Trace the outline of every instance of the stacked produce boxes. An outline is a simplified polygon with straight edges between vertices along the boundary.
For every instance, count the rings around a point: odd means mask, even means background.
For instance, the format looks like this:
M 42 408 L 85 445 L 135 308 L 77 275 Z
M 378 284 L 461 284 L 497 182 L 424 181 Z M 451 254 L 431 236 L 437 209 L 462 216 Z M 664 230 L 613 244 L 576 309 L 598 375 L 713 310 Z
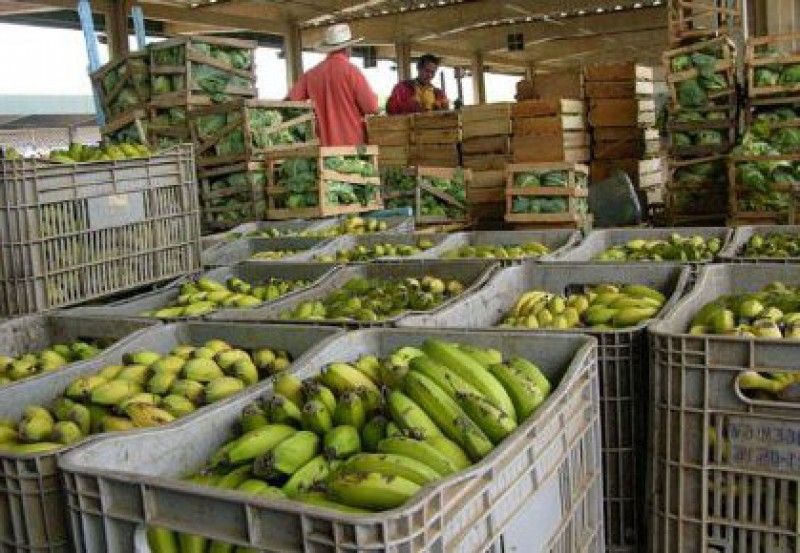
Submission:
M 151 95 L 150 72 L 150 62 L 148 52 L 144 51 L 131 53 L 107 64 L 91 74 L 90 78 L 104 118 L 104 125 L 100 132 L 102 136 L 115 142 L 138 142 L 146 145 L 148 140 L 147 129 L 148 116 L 147 105 Z
M 380 146 L 380 159 L 382 167 L 407 167 L 411 161 L 412 115 L 395 115 L 393 116 L 374 116 L 367 119 L 368 144 Z
M 459 111 L 442 111 L 438 112 L 420 113 L 412 115 L 412 151 L 411 160 L 412 164 L 435 167 L 458 167 L 461 163 L 461 155 L 460 148 L 462 136 L 461 115 Z
M 530 227 L 569 228 L 585 228 L 591 225 L 591 216 L 588 212 L 588 189 L 589 169 L 586 165 L 564 162 L 550 163 L 509 164 L 506 169 L 507 178 L 506 187 L 506 222 Z
M 730 36 L 734 36 L 742 32 L 742 0 L 671 0 L 667 3 L 668 15 L 668 30 L 670 44 L 675 47 L 702 40 L 713 38 L 721 34 Z
M 735 143 L 738 120 L 737 97 L 736 53 L 732 40 L 725 35 L 672 49 L 664 53 L 664 64 L 668 73 L 667 80 L 670 93 L 669 118 L 669 161 L 666 205 L 668 221 L 672 224 L 711 224 L 724 221 L 727 211 L 727 173 L 716 161 L 716 156 L 723 156 L 729 152 Z
M 471 170 L 461 168 L 431 167 L 391 168 L 384 171 L 384 197 L 387 208 L 409 207 L 413 209 L 417 229 L 433 227 L 450 229 L 466 225 L 470 220 L 467 195 L 472 183 L 473 174 Z
M 632 63 L 589 65 L 585 71 L 586 92 L 589 106 L 589 119 L 592 135 L 592 158 L 591 169 L 592 179 L 596 182 L 606 179 L 617 169 L 627 173 L 641 195 L 651 203 L 661 203 L 663 190 L 663 171 L 660 156 L 660 137 L 655 125 L 656 119 L 654 93 L 654 79 L 653 68 Z
M 512 110 L 512 124 L 513 130 L 512 147 L 514 163 L 545 162 L 561 162 L 584 163 L 589 161 L 590 144 L 586 114 L 586 106 L 583 101 L 571 99 L 552 99 L 550 100 L 526 100 L 513 105 Z
M 730 215 L 732 224 L 792 224 L 798 221 L 797 185 L 800 180 L 800 57 L 800 33 L 769 36 L 748 39 L 746 55 L 747 98 L 745 104 L 745 131 L 742 141 L 729 158 L 729 187 Z

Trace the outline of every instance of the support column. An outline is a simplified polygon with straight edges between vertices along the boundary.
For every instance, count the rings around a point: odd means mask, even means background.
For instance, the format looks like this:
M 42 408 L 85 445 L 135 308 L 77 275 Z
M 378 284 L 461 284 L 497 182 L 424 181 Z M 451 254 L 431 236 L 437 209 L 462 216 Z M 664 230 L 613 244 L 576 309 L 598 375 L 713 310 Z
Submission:
M 483 54 L 477 51 L 472 62 L 472 74 L 473 94 L 474 100 L 476 104 L 486 104 L 486 93 L 484 73 L 485 68 Z
M 526 66 L 525 71 L 524 79 L 533 82 L 535 77 L 536 70 L 536 66 L 535 63 L 530 63 Z
M 395 45 L 395 52 L 397 67 L 397 71 L 398 81 L 400 82 L 411 79 L 411 45 L 407 42 L 397 42 Z
M 112 60 L 125 56 L 129 53 L 128 31 L 128 13 L 132 3 L 128 0 L 113 0 L 108 4 L 109 8 L 105 15 L 105 29 L 108 37 L 109 57 Z
M 301 29 L 295 22 L 289 24 L 288 32 L 284 35 L 284 41 L 285 61 L 287 65 L 287 85 L 290 90 L 302 75 L 303 71 L 302 54 L 302 36 Z

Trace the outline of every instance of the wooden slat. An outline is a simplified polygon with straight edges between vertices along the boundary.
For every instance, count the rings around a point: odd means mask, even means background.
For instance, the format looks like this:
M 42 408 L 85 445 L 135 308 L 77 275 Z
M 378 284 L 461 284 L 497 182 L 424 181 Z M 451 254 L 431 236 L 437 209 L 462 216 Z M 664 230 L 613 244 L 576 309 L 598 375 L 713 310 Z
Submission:
M 581 114 L 585 112 L 585 104 L 582 100 L 561 99 L 557 100 L 527 100 L 519 102 L 512 107 L 512 117 L 516 118 L 521 117 L 536 117 L 557 115 L 564 114 Z
M 472 154 L 505 154 L 510 152 L 510 138 L 506 135 L 490 136 L 475 138 L 465 138 L 462 143 L 462 151 L 465 156 Z
M 590 101 L 589 120 L 591 125 L 596 126 L 627 127 L 641 125 L 651 125 L 655 123 L 655 102 L 651 100 L 629 99 L 594 99 Z
M 652 67 L 641 65 L 631 62 L 625 62 L 621 63 L 603 64 L 590 65 L 586 67 L 584 73 L 587 84 L 587 91 L 589 83 L 594 82 L 636 81 L 638 80 L 645 81 L 653 81 L 654 77 L 654 71 Z

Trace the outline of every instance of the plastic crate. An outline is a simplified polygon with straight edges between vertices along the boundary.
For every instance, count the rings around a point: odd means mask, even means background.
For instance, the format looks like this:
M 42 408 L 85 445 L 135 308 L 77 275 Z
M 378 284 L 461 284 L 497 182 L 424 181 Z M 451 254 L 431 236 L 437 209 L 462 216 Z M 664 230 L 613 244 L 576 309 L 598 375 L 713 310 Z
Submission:
M 490 245 L 518 245 L 530 242 L 538 242 L 549 247 L 552 252 L 538 258 L 510 259 L 496 259 L 502 264 L 516 264 L 526 261 L 532 261 L 557 260 L 560 256 L 579 244 L 581 240 L 581 232 L 567 229 L 554 229 L 545 231 L 481 231 L 453 233 L 442 243 L 414 257 L 421 259 L 429 258 L 438 260 L 445 252 L 465 246 Z
M 646 333 L 647 321 L 633 327 L 615 330 L 570 329 L 564 332 L 592 335 L 599 344 L 600 400 L 603 432 L 602 441 L 605 489 L 606 545 L 608 551 L 635 551 L 637 544 L 644 544 L 645 487 L 647 428 L 645 420 L 647 412 L 648 359 Z M 481 290 L 435 313 L 410 316 L 398 322 L 399 326 L 407 327 L 490 329 L 499 333 L 517 335 L 535 335 L 541 332 L 498 326 L 522 293 L 536 288 L 563 294 L 570 286 L 611 282 L 644 284 L 658 289 L 668 297 L 661 313 L 666 313 L 682 296 L 689 278 L 689 270 L 677 264 L 575 265 L 547 265 L 526 264 L 505 268 L 495 273 Z
M 175 277 L 199 268 L 199 220 L 194 166 L 191 145 L 182 145 L 146 158 L 69 164 L 62 164 L 39 160 L 0 160 L 0 315 L 18 315 L 71 305 Z
M 280 263 L 303 262 L 313 255 L 320 246 L 327 245 L 332 239 L 297 237 L 280 237 L 278 238 L 241 238 L 207 252 L 203 260 L 204 264 L 208 267 L 215 267 L 230 266 L 248 260 L 265 263 Z M 279 259 L 269 260 L 251 260 L 252 256 L 260 252 L 283 250 L 295 251 L 296 253 Z
M 78 376 L 98 372 L 103 366 L 121 362 L 123 352 L 146 349 L 165 353 L 180 343 L 202 343 L 213 338 L 220 338 L 243 348 L 274 347 L 287 350 L 298 361 L 302 355 L 327 338 L 337 334 L 334 329 L 310 328 L 298 333 L 294 327 L 196 323 L 179 323 L 171 325 L 161 325 L 137 332 L 102 356 L 51 374 L 47 379 L 21 383 L 11 389 L 0 389 L 0 417 L 18 419 L 28 404 L 48 404 L 55 398 Z M 0 551 L 63 553 L 72 552 L 67 526 L 67 508 L 64 498 L 61 475 L 57 465 L 57 457 L 74 447 L 99 439 L 98 434 L 52 453 L 21 456 L 0 453 Z M 125 329 L 141 328 L 141 323 L 124 322 L 117 320 L 111 325 L 101 319 L 87 320 L 97 328 L 101 326 Z M 211 414 L 237 397 L 233 397 L 201 409 L 181 420 L 188 420 L 207 412 Z M 271 384 L 264 380 L 237 395 L 251 397 L 262 392 Z M 126 551 L 112 548 L 107 551 Z
M 719 252 L 718 257 L 721 262 L 728 263 L 767 263 L 771 264 L 778 263 L 800 263 L 800 257 L 775 258 L 759 257 L 744 257 L 743 252 L 744 248 L 752 236 L 756 234 L 765 234 L 772 233 L 800 235 L 800 225 L 760 225 L 756 226 L 745 226 L 737 227 L 733 233 L 731 240 L 725 248 Z
M 602 531 L 596 355 L 592 340 L 576 336 L 507 336 L 496 333 L 374 329 L 349 333 L 330 340 L 295 366 L 300 377 L 312 377 L 329 361 L 354 359 L 365 353 L 384 355 L 398 346 L 418 344 L 435 334 L 440 339 L 465 341 L 533 359 L 548 376 L 560 382 L 546 402 L 489 456 L 474 466 L 431 485 L 398 509 L 369 515 L 350 515 L 284 500 L 268 500 L 190 484 L 177 479 L 201 466 L 211 453 L 226 440 L 249 399 L 240 398 L 219 409 L 167 429 L 142 432 L 135 437 L 115 436 L 88 445 L 62 458 L 73 530 L 80 552 L 131 551 L 137 528 L 151 524 L 269 552 L 388 552 L 392 551 L 483 552 L 493 545 L 523 507 L 535 504 L 546 514 L 531 528 L 532 540 L 526 551 L 603 551 L 594 537 Z
M 317 256 L 324 255 L 335 256 L 338 251 L 351 250 L 359 246 L 372 247 L 379 244 L 410 245 L 415 245 L 421 240 L 431 241 L 437 247 L 448 238 L 448 234 L 426 234 L 416 235 L 410 232 L 403 233 L 388 233 L 357 235 L 346 235 L 335 238 L 331 242 L 308 253 L 304 261 L 313 262 Z M 351 262 L 351 264 L 358 264 L 379 262 L 411 260 L 423 258 L 426 251 L 410 256 L 388 256 L 374 259 L 369 261 Z M 337 260 L 332 262 L 339 263 Z
M 289 298 L 279 300 L 264 306 L 249 310 L 229 311 L 223 314 L 210 314 L 206 317 L 210 320 L 228 320 L 244 322 L 274 322 L 298 324 L 334 325 L 353 328 L 393 326 L 405 317 L 413 315 L 415 311 L 407 311 L 397 316 L 374 322 L 360 321 L 320 320 L 311 321 L 297 320 L 283 320 L 279 317 L 285 311 L 294 309 L 301 302 L 312 300 L 321 300 L 355 277 L 391 279 L 419 278 L 427 274 L 439 278 L 458 279 L 465 287 L 464 293 L 447 301 L 432 311 L 437 312 L 479 289 L 483 286 L 497 268 L 498 264 L 488 261 L 459 261 L 418 260 L 414 261 L 346 265 L 340 268 L 313 287 L 293 295 Z
M 791 552 L 800 549 L 800 520 L 797 507 L 800 483 L 799 456 L 800 414 L 797 403 L 782 403 L 749 399 L 738 391 L 734 380 L 741 370 L 772 371 L 797 370 L 800 346 L 791 341 L 689 335 L 687 331 L 692 317 L 704 304 L 725 294 L 755 291 L 775 280 L 800 283 L 800 267 L 793 264 L 721 265 L 704 267 L 693 292 L 685 297 L 670 313 L 650 327 L 653 372 L 649 482 L 652 501 L 651 552 L 665 553 Z M 718 447 L 713 446 L 709 428 L 715 432 Z
M 314 285 L 335 270 L 333 266 L 321 264 L 271 264 L 246 262 L 230 267 L 223 267 L 174 282 L 172 286 L 105 306 L 93 307 L 79 307 L 69 311 L 89 316 L 100 316 L 108 318 L 116 318 L 120 317 L 155 321 L 159 320 L 151 317 L 143 317 L 139 314 L 145 311 L 159 309 L 174 303 L 180 294 L 180 286 L 185 282 L 203 277 L 223 283 L 233 276 L 250 283 L 264 281 L 272 277 L 281 279 L 310 281 L 309 287 Z M 220 314 L 238 311 L 236 308 L 223 308 L 213 312 Z M 306 288 L 284 294 L 281 299 L 289 297 Z M 201 317 L 189 318 L 184 317 L 180 319 L 200 319 Z

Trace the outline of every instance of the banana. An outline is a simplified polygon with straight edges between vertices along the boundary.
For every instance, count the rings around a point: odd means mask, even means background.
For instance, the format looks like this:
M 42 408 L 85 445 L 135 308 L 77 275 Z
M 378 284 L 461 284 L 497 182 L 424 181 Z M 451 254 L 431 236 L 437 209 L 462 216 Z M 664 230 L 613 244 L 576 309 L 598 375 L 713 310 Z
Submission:
M 5 426 L 0 426 L 0 444 L 12 442 L 17 441 L 18 437 L 17 431 L 13 428 L 10 428 Z
M 328 487 L 335 500 L 352 507 L 374 510 L 389 510 L 400 506 L 420 490 L 420 486 L 399 476 L 388 476 L 376 473 L 344 472 L 334 474 L 328 481 Z
M 125 399 L 114 407 L 113 410 L 119 414 L 124 414 L 127 407 L 132 404 L 137 403 L 142 403 L 157 406 L 161 403 L 161 396 L 150 393 L 142 392 Z
M 224 376 L 223 372 L 217 364 L 213 360 L 201 358 L 199 359 L 192 359 L 186 362 L 182 369 L 183 378 L 203 383 L 207 383 Z
M 503 359 L 503 354 L 499 351 L 494 349 L 477 347 L 470 344 L 454 344 L 462 351 L 470 356 L 482 365 L 487 367 L 493 364 L 502 363 Z
M 182 396 L 186 398 L 194 404 L 199 405 L 203 400 L 205 388 L 202 383 L 190 380 L 175 380 L 169 389 L 169 393 Z
M 246 360 L 241 360 L 234 365 L 231 376 L 236 378 L 243 382 L 247 386 L 253 385 L 259 381 L 259 375 L 257 367 L 248 359 Z
M 115 380 L 125 380 L 137 383 L 142 386 L 146 383 L 150 372 L 149 368 L 144 365 L 127 365 L 118 374 Z
M 66 445 L 76 442 L 82 439 L 84 436 L 77 424 L 70 421 L 60 421 L 55 423 L 50 437 L 51 441 Z
M 256 476 L 268 478 L 289 477 L 317 455 L 321 439 L 314 433 L 309 431 L 299 431 L 279 444 L 269 452 L 257 458 L 253 465 L 253 470 Z
M 426 442 L 432 446 L 443 455 L 448 458 L 453 465 L 458 470 L 463 470 L 471 466 L 471 462 L 465 451 L 456 443 L 442 435 L 429 438 Z
M 103 421 L 107 416 L 111 416 L 111 412 L 109 408 L 102 406 L 90 404 L 86 406 L 77 403 L 72 412 L 72 420 L 80 426 L 86 422 L 86 416 L 88 411 L 88 417 L 91 434 L 103 431 Z
M 185 361 L 191 358 L 197 348 L 193 346 L 187 345 L 177 345 L 170 353 L 171 356 L 179 357 Z
M 623 328 L 637 325 L 643 321 L 652 317 L 658 313 L 659 308 L 655 307 L 629 307 L 618 310 L 614 316 L 612 321 L 612 325 L 617 328 Z
M 98 405 L 111 406 L 121 403 L 125 399 L 142 391 L 141 386 L 135 382 L 123 380 L 114 380 L 99 385 L 93 388 L 91 392 L 91 402 Z
M 136 427 L 132 421 L 128 418 L 109 415 L 103 418 L 100 424 L 102 432 L 112 432 L 132 430 Z
M 98 386 L 107 382 L 105 379 L 97 375 L 80 377 L 71 382 L 65 391 L 65 395 L 72 400 L 84 402 L 90 400 L 92 392 Z
M 386 429 L 388 421 L 383 415 L 377 415 L 372 418 L 362 427 L 361 432 L 362 444 L 365 451 L 375 452 L 380 441 L 386 437 Z
M 292 498 L 297 496 L 298 494 L 307 492 L 319 483 L 327 479 L 330 474 L 330 464 L 324 455 L 317 455 L 295 472 L 281 489 L 285 496 Z
M 479 390 L 467 382 L 457 374 L 445 366 L 436 363 L 427 356 L 421 356 L 411 361 L 411 370 L 416 371 L 431 379 L 435 383 L 453 399 L 458 391 L 480 394 Z
M 271 349 L 266 348 L 255 351 L 252 356 L 252 360 L 262 374 L 269 374 L 271 371 L 276 358 L 275 354 Z
M 384 397 L 381 391 L 376 391 L 372 389 L 362 388 L 358 388 L 355 392 L 361 399 L 365 414 L 365 418 L 373 415 L 384 410 Z
M 150 379 L 147 384 L 147 390 L 152 393 L 160 395 L 164 395 L 167 394 L 173 384 L 178 378 L 177 373 L 165 372 L 156 372 Z
M 510 366 L 523 374 L 526 378 L 534 383 L 542 392 L 545 397 L 549 395 L 552 389 L 552 385 L 551 383 L 538 366 L 528 360 L 521 357 L 512 357 L 509 361 Z
M 386 437 L 392 437 L 403 436 L 405 435 L 398 425 L 392 421 L 389 421 L 386 426 Z M 416 439 L 421 439 L 421 437 L 413 436 L 415 440 Z
M 266 498 L 285 498 L 286 494 L 279 488 L 274 487 L 261 480 L 253 479 L 248 479 L 238 486 L 237 490 L 250 495 L 255 495 Z
M 178 540 L 180 549 L 180 553 L 205 553 L 208 541 L 205 537 L 189 534 L 182 534 L 184 533 L 178 535 Z
M 396 437 L 388 437 L 378 443 L 377 451 L 381 453 L 392 454 L 408 457 L 423 463 L 442 475 L 448 475 L 460 470 L 458 464 L 449 456 L 445 452 L 441 452 L 438 448 L 433 446 L 431 442 L 418 440 L 407 437 L 400 436 Z
M 378 473 L 388 476 L 398 476 L 422 486 L 426 485 L 440 479 L 443 475 L 424 463 L 406 456 L 393 454 L 360 453 L 347 459 L 338 471 L 353 472 L 371 472 Z
M 308 402 L 303 406 L 301 418 L 303 428 L 316 433 L 321 436 L 331 429 L 333 425 L 332 418 L 329 412 L 323 403 L 319 401 L 313 400 Z
M 491 451 L 492 443 L 479 427 L 467 416 L 457 403 L 432 381 L 419 373 L 412 371 L 407 376 L 405 382 L 406 393 L 427 413 L 446 436 L 453 440 L 466 450 L 472 460 L 477 461 L 486 455 L 487 450 Z
M 208 549 L 208 553 L 233 553 L 237 547 L 235 545 L 223 542 L 217 541 L 213 541 Z
M 372 381 L 376 385 L 381 382 L 380 371 L 380 367 L 381 365 L 379 359 L 373 355 L 364 355 L 358 359 L 358 360 L 354 365 L 354 367 Z
M 273 385 L 273 390 L 276 394 L 280 394 L 289 399 L 300 409 L 302 408 L 304 403 L 302 390 L 304 385 L 300 379 L 293 375 L 284 373 L 274 378 Z
M 267 400 L 266 412 L 270 421 L 280 424 L 287 424 L 295 426 L 299 426 L 301 422 L 302 416 L 300 409 L 291 401 L 284 396 L 279 394 L 275 394 Z
M 126 365 L 141 365 L 150 366 L 161 358 L 160 354 L 152 351 L 143 351 L 125 353 L 122 358 L 123 363 Z
M 160 359 L 151 365 L 149 369 L 155 373 L 168 373 L 176 375 L 181 372 L 186 360 L 181 357 L 174 355 L 169 355 Z
M 533 413 L 544 400 L 544 394 L 532 381 L 527 379 L 522 372 L 502 364 L 490 366 L 490 371 L 505 387 L 513 399 L 520 420 L 525 420 L 532 413 Z
M 469 356 L 452 345 L 436 340 L 427 340 L 422 348 L 425 353 L 435 361 L 449 368 L 479 390 L 481 394 L 498 407 L 507 413 L 516 421 L 516 415 L 513 402 L 501 383 L 484 367 Z
M 312 506 L 325 508 L 339 513 L 358 514 L 365 514 L 370 512 L 370 511 L 349 506 L 330 500 L 325 493 L 319 492 L 308 492 L 299 494 L 292 498 L 296 501 Z M 245 553 L 257 553 L 249 551 Z M 236 553 L 243 553 L 238 551 Z
M 111 365 L 105 367 L 98 372 L 96 376 L 101 378 L 107 381 L 115 379 L 125 366 L 122 365 Z
M 627 284 L 622 287 L 621 292 L 628 296 L 636 298 L 648 298 L 657 301 L 659 305 L 663 305 L 667 299 L 662 293 L 652 288 L 643 285 L 635 284 Z
M 517 425 L 508 415 L 481 396 L 467 393 L 459 393 L 457 397 L 457 401 L 459 405 L 469 417 L 473 421 L 477 424 L 487 437 L 495 444 L 499 443 L 516 429 Z
M 333 428 L 324 435 L 323 442 L 323 451 L 328 459 L 344 459 L 361 451 L 361 442 L 358 429 L 353 426 L 347 425 L 341 425 Z
M 164 397 L 161 402 L 160 407 L 176 418 L 181 418 L 191 413 L 196 410 L 194 404 L 185 397 L 173 394 L 171 394 Z
M 212 458 L 212 467 L 219 464 L 236 465 L 246 462 L 266 454 L 283 441 L 295 434 L 296 430 L 290 426 L 279 424 L 270 424 L 247 433 L 222 448 L 226 450 L 220 455 L 215 454 Z
M 129 405 L 125 411 L 125 413 L 131 420 L 136 428 L 145 428 L 159 426 L 173 422 L 176 418 L 171 414 L 164 410 L 149 404 L 141 403 L 135 403 Z
M 234 469 L 223 475 L 219 479 L 214 485 L 219 488 L 231 490 L 236 489 L 244 482 L 251 478 L 252 467 L 248 465 L 245 465 Z
M 217 402 L 232 396 L 245 389 L 245 383 L 237 378 L 226 376 L 222 376 L 207 383 L 204 390 L 204 402 L 208 404 Z
M 333 423 L 336 425 L 349 425 L 359 429 L 363 427 L 366 419 L 366 414 L 362 400 L 358 393 L 351 391 L 341 394 L 335 408 L 333 416 Z
M 243 409 L 240 424 L 243 434 L 267 425 L 270 420 L 266 412 L 259 402 L 254 402 L 249 404 Z M 164 401 L 166 402 L 166 397 Z
M 58 397 L 53 403 L 50 410 L 58 421 L 64 421 L 69 420 L 69 414 L 72 408 L 75 404 L 75 402 L 65 397 Z
M 351 365 L 344 363 L 332 363 L 322 370 L 320 377 L 321 381 L 335 392 L 340 394 L 346 391 L 352 391 L 361 388 L 380 392 L 374 382 Z
M 168 529 L 160 527 L 151 527 L 147 528 L 147 540 L 151 553 L 179 553 L 177 537 L 174 532 Z
M 401 429 L 417 433 L 420 437 L 425 438 L 441 434 L 441 431 L 434 421 L 429 417 L 425 411 L 410 398 L 401 392 L 395 390 L 389 393 L 387 404 L 391 417 Z
M 239 349 L 231 349 L 215 354 L 214 361 L 225 374 L 232 375 L 233 369 L 236 364 L 241 361 L 246 361 L 251 362 L 251 359 L 248 353 Z
M 306 401 L 315 400 L 321 401 L 326 407 L 332 416 L 336 409 L 337 401 L 332 391 L 321 383 L 310 380 L 303 383 L 303 391 Z
M 512 312 L 515 317 L 519 317 L 523 312 L 524 306 L 529 303 L 535 303 L 547 295 L 545 291 L 535 290 L 534 291 L 530 291 L 523 294 L 519 297 L 515 305 L 512 309 Z
M 29 406 L 24 409 L 22 418 L 18 426 L 19 439 L 24 442 L 42 442 L 47 440 L 50 436 L 53 430 L 55 421 L 49 411 L 43 407 L 35 406 Z
M 9 442 L 4 443 L 0 443 L 0 451 L 11 453 L 17 455 L 29 455 L 46 453 L 63 448 L 62 444 L 50 442 L 24 443 Z

